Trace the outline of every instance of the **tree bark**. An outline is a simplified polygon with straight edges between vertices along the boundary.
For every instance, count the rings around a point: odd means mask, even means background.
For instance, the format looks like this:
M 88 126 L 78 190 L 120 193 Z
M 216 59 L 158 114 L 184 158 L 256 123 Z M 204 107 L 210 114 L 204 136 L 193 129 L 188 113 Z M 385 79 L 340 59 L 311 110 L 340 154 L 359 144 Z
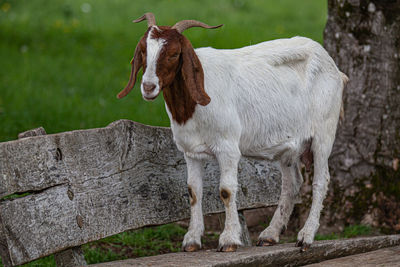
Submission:
M 324 34 L 324 46 L 335 61 L 341 71 L 347 74 L 350 80 L 344 91 L 343 101 L 345 114 L 344 119 L 339 126 L 335 143 L 330 160 L 331 172 L 332 179 L 326 214 L 331 218 L 332 223 L 340 219 L 348 223 L 362 222 L 382 226 L 395 231 L 400 231 L 400 79 L 400 0 L 375 0 L 371 1 L 355 0 L 328 0 L 328 19 Z

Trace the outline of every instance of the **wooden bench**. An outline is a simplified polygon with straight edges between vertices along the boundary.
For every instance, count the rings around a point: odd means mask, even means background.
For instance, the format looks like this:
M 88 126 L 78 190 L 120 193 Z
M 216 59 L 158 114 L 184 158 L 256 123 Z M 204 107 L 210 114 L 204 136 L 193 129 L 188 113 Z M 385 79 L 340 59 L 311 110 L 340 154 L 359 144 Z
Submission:
M 13 266 L 23 264 L 48 255 L 55 254 L 57 266 L 69 266 L 86 265 L 80 245 L 129 230 L 152 225 L 160 225 L 189 218 L 189 204 L 186 180 L 186 165 L 182 154 L 176 148 L 169 128 L 153 127 L 126 120 L 119 120 L 104 128 L 74 131 L 49 135 L 41 128 L 21 133 L 18 140 L 0 143 L 0 255 L 5 266 Z M 243 158 L 239 165 L 238 209 L 242 210 L 275 205 L 278 200 L 280 192 L 280 173 L 273 163 L 255 159 Z M 225 210 L 218 193 L 219 171 L 216 162 L 205 162 L 206 174 L 204 180 L 203 209 L 205 214 L 219 213 Z M 386 237 L 376 248 L 399 244 L 400 236 Z M 240 216 L 244 234 L 242 238 L 245 244 L 251 244 L 243 216 Z M 247 257 L 263 248 L 248 248 L 246 253 L 239 252 L 235 257 Z M 165 259 L 174 253 L 157 259 L 159 266 L 167 266 Z M 202 259 L 204 252 L 189 255 L 193 258 Z M 20 197 L 6 198 L 16 194 Z M 122 266 L 120 262 L 114 266 Z
M 18 140 L 0 143 L 0 198 L 17 193 L 30 193 L 19 198 L 0 200 L 0 251 L 4 266 L 16 266 L 55 253 L 57 263 L 60 259 L 77 258 L 69 264 L 61 264 L 71 266 L 85 263 L 79 248 L 80 245 L 129 230 L 151 225 L 160 225 L 188 218 L 190 213 L 186 179 L 186 165 L 182 154 L 176 148 L 169 128 L 153 127 L 126 120 L 119 120 L 104 128 L 74 131 L 50 135 L 46 135 L 44 129 L 40 128 L 20 134 Z M 239 179 L 238 206 L 240 210 L 267 206 L 277 204 L 280 191 L 280 175 L 274 165 L 265 161 L 243 158 L 239 167 Z M 216 162 L 207 162 L 204 183 L 203 211 L 207 214 L 224 212 L 224 208 L 218 194 L 219 172 Z

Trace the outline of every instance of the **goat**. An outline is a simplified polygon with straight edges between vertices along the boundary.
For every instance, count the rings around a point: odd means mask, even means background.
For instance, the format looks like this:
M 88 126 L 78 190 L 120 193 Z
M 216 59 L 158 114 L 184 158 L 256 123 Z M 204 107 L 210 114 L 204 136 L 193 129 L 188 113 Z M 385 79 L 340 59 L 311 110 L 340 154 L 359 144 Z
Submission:
M 279 161 L 282 175 L 282 187 L 278 206 L 268 227 L 260 234 L 257 246 L 269 246 L 278 243 L 280 234 L 287 224 L 303 180 L 300 170 L 301 161 L 309 169 L 314 162 L 313 193 L 312 204 L 308 219 L 298 235 L 296 244 L 303 252 L 309 248 L 319 227 L 319 218 L 329 181 L 328 158 L 331 152 L 341 108 L 342 92 L 348 77 L 339 71 L 332 59 L 320 44 L 307 38 L 301 37 L 274 40 L 236 49 L 193 48 L 189 40 L 182 35 L 183 31 L 191 27 L 217 28 L 223 25 L 211 26 L 198 21 L 190 20 L 181 21 L 172 26 L 157 26 L 153 13 L 147 13 L 133 22 L 148 21 L 148 29 L 137 45 L 132 62 L 132 69 L 128 85 L 118 94 L 118 99 L 126 96 L 134 86 L 139 69 L 143 67 L 141 91 L 144 100 L 154 100 L 162 90 L 173 134 L 178 149 L 183 152 L 187 164 L 188 186 L 191 208 L 191 217 L 188 231 L 183 240 L 183 251 L 195 251 L 201 248 L 201 236 L 204 230 L 202 207 L 202 195 L 203 159 L 216 158 L 220 168 L 220 196 L 225 206 L 226 216 L 225 227 L 219 238 L 218 251 L 235 251 L 240 244 L 241 231 L 236 204 L 238 163 L 241 155 Z

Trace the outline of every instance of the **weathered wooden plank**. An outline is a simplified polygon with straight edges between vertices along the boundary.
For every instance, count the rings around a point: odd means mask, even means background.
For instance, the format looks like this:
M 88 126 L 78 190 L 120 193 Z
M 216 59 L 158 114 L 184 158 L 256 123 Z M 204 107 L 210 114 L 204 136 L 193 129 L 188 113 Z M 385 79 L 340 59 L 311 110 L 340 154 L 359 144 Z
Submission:
M 86 261 L 85 261 L 83 253 L 80 247 L 74 247 L 76 248 L 72 248 L 56 253 L 54 256 L 56 263 L 57 267 L 69 267 L 82 266 L 87 265 Z M 47 134 L 44 128 L 43 127 L 39 127 L 39 128 L 34 129 L 23 132 L 19 134 L 18 135 L 18 139 L 22 139 L 27 137 L 38 136 L 46 135 Z
M 71 267 L 76 266 L 82 266 L 87 264 L 84 258 L 83 253 L 79 246 L 74 248 L 71 248 L 58 253 L 54 255 L 57 266 Z M 2 248 L 3 262 L 5 266 L 12 266 L 11 263 L 6 237 L 4 236 L 3 225 L 0 219 L 0 245 Z M 18 139 L 21 139 L 29 137 L 46 135 L 47 134 L 43 126 L 35 129 L 29 130 L 18 134 Z
M 356 266 L 369 267 L 374 267 L 378 266 L 385 267 L 400 267 L 400 246 L 385 248 L 374 251 L 333 259 L 314 264 L 306 265 L 308 267 L 352 267 Z
M 189 208 L 186 181 L 186 166 L 182 155 L 175 147 L 170 130 L 166 128 L 146 126 L 122 119 L 105 128 L 69 132 L 8 142 L 0 144 L 0 175 L 5 183 L 0 184 L 0 194 L 7 195 L 16 192 L 33 192 L 28 196 L 12 200 L 5 200 L 0 203 L 0 213 L 3 219 L 5 233 L 13 264 L 21 264 L 46 255 L 131 229 L 135 229 L 148 225 L 156 225 L 189 218 Z M 266 161 L 244 158 L 239 163 L 239 180 L 238 205 L 239 209 L 254 208 L 276 204 L 279 197 L 280 187 L 280 175 L 274 165 Z M 206 175 L 204 179 L 203 209 L 205 213 L 217 213 L 225 210 L 218 194 L 219 170 L 215 161 L 205 163 Z
M 2 262 L 5 267 L 12 266 L 8 248 L 7 239 L 4 233 L 3 226 L 1 218 L 1 213 L 0 215 L 0 253 L 2 258 Z M 34 129 L 23 132 L 19 134 L 18 135 L 18 139 L 22 139 L 28 137 L 35 136 L 46 135 L 46 131 L 43 127 L 39 127 L 39 128 Z
M 233 253 L 223 253 L 212 251 L 203 251 L 191 253 L 180 252 L 148 257 L 90 265 L 96 267 L 108 267 L 143 266 L 174 267 L 229 267 L 280 266 L 300 266 L 324 260 L 362 253 L 387 247 L 400 245 L 400 235 L 391 235 L 389 236 L 365 237 L 359 238 L 338 240 L 322 241 L 316 241 L 308 251 L 301 253 L 299 248 L 294 246 L 294 243 L 285 244 L 268 247 L 247 247 L 239 248 L 237 252 Z
M 0 254 L 2 261 L 3 266 L 6 267 L 12 266 L 11 260 L 8 247 L 7 240 L 3 228 L 2 220 L 0 215 Z
M 34 136 L 38 136 L 45 135 L 47 134 L 44 128 L 43 127 L 39 127 L 34 129 L 33 129 L 23 132 L 19 133 L 18 135 L 18 139 L 21 139 Z
M 2 183 L 0 183 L 0 197 L 12 194 L 18 192 L 39 191 L 55 185 L 68 183 L 70 180 L 74 180 L 74 176 L 86 175 L 92 177 L 98 175 L 103 171 L 115 172 L 118 167 L 118 157 L 122 152 L 123 140 L 126 138 L 121 131 L 120 127 L 105 128 L 68 132 L 52 135 L 25 138 L 21 140 L 0 143 L 0 178 L 2 178 Z M 112 163 L 112 165 L 103 164 L 103 162 Z

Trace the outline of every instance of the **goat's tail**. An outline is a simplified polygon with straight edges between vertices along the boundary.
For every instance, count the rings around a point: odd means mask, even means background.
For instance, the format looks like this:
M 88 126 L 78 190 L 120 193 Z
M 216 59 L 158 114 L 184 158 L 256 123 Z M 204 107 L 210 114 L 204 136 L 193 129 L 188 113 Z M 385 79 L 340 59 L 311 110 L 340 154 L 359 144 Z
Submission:
M 343 86 L 345 86 L 349 81 L 349 79 L 347 75 L 342 72 L 340 72 L 341 78 L 342 78 Z
M 340 110 L 340 114 L 339 118 L 340 123 L 344 122 L 344 110 L 343 95 L 342 97 L 341 106 Z M 340 72 L 341 77 L 342 79 L 342 83 L 343 89 L 344 89 L 346 85 L 349 81 L 349 79 L 347 75 L 342 72 Z M 341 93 L 343 94 L 343 92 Z

